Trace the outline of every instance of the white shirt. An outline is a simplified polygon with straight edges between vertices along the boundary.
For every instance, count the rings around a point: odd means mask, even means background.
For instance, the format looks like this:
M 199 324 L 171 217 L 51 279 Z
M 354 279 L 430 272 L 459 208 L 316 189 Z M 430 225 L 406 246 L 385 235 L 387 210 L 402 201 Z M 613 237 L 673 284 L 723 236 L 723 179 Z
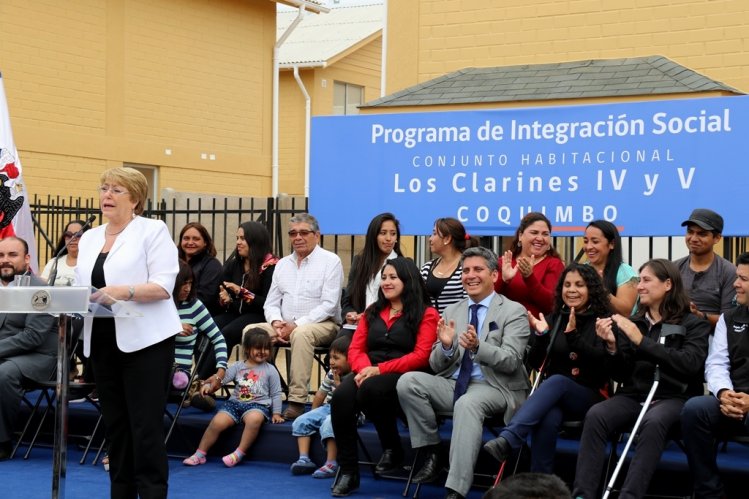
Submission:
M 338 323 L 340 319 L 340 301 L 343 282 L 343 270 L 341 260 L 337 255 L 316 245 L 312 252 L 297 266 L 297 254 L 293 253 L 281 259 L 277 264 L 273 274 L 271 286 L 264 305 L 265 318 L 268 323 L 278 320 L 293 322 L 298 326 L 332 320 Z
M 733 390 L 733 386 L 730 376 L 730 361 L 728 352 L 727 337 L 727 327 L 722 313 L 716 325 L 712 341 L 709 348 L 705 366 L 705 375 L 708 389 L 713 395 L 717 396 L 719 390 L 724 389 Z
M 55 282 L 52 284 L 55 286 L 71 286 L 75 285 L 76 280 L 75 270 L 76 266 L 69 266 L 67 263 L 67 255 L 61 255 L 58 260 L 59 260 Z M 56 258 L 52 258 L 45 266 L 42 272 L 41 277 L 46 281 L 48 279 Z

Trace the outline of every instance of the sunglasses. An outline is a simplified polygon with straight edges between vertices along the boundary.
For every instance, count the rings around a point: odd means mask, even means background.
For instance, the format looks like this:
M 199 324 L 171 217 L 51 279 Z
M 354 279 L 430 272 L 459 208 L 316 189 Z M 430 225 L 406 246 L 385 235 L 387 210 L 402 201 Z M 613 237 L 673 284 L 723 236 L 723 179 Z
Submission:
M 310 234 L 314 234 L 314 231 L 306 230 L 298 230 L 300 231 L 295 230 L 291 230 L 287 233 L 289 237 L 294 238 L 298 235 L 305 237 L 309 236 Z

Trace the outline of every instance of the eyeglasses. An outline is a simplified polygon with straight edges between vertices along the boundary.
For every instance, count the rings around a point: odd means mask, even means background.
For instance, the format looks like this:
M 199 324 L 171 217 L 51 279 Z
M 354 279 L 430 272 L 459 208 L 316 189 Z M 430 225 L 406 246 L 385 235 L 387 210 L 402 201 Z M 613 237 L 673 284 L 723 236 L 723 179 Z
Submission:
M 77 237 L 78 237 L 81 235 L 81 231 L 75 232 L 68 231 L 64 232 L 64 238 L 67 239 L 71 239 Z
M 99 187 L 100 194 L 105 194 L 110 191 L 114 195 L 119 195 L 126 194 L 128 191 L 121 187 L 117 186 L 111 186 L 106 184 Z
M 287 233 L 289 237 L 294 238 L 298 235 L 305 237 L 309 236 L 310 234 L 314 234 L 314 231 L 306 230 L 298 230 L 300 231 L 295 230 L 291 230 Z

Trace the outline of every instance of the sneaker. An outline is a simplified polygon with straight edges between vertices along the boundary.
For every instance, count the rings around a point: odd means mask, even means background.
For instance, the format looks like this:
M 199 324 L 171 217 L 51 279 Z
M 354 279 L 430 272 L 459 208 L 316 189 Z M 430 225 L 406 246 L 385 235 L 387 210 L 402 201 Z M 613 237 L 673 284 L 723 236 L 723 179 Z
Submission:
M 201 456 L 196 453 L 183 460 L 183 464 L 189 466 L 194 466 L 201 465 L 206 463 L 206 458 L 205 456 Z
M 311 474 L 316 470 L 317 466 L 315 463 L 308 459 L 301 458 L 289 467 L 292 475 L 300 475 Z
M 335 478 L 338 470 L 338 465 L 331 463 L 327 463 L 315 471 L 312 475 L 313 478 L 323 479 L 328 478 Z

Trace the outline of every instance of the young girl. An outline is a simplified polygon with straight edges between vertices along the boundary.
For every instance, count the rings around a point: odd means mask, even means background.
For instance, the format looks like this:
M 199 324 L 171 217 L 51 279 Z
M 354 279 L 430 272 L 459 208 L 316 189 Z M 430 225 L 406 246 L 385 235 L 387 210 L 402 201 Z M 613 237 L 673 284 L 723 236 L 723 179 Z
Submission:
M 231 468 L 241 461 L 250 446 L 256 438 L 263 423 L 269 419 L 274 423 L 283 423 L 284 419 L 281 414 L 281 395 L 282 389 L 278 372 L 267 360 L 270 354 L 271 342 L 270 336 L 262 329 L 252 328 L 244 336 L 242 344 L 245 360 L 232 364 L 226 372 L 226 377 L 219 382 L 225 385 L 230 379 L 236 384 L 231 396 L 220 411 L 214 416 L 205 432 L 195 453 L 182 462 L 186 465 L 193 466 L 205 463 L 207 452 L 216 441 L 221 432 L 241 422 L 245 425 L 239 445 L 235 451 L 223 457 L 224 464 Z M 220 387 L 212 378 L 201 387 L 201 392 L 205 394 L 214 392 Z

